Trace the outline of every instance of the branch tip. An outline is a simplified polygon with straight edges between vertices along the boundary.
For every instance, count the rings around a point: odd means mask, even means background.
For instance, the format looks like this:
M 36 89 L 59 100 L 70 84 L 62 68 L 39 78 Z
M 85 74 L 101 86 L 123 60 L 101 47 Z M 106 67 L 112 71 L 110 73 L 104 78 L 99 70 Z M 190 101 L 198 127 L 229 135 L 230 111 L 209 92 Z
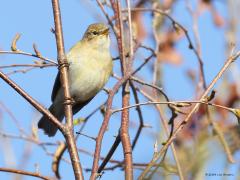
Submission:
M 11 50 L 15 52 L 20 50 L 17 49 L 17 45 L 16 44 L 19 39 L 20 39 L 21 35 L 20 33 L 17 33 L 14 38 L 11 45 Z

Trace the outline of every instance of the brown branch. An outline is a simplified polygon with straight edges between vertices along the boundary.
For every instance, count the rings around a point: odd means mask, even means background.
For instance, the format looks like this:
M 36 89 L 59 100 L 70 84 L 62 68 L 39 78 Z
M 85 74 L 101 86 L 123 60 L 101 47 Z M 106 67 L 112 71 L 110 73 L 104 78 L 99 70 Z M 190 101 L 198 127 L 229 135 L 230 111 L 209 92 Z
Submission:
M 201 55 L 202 54 L 201 51 L 202 48 L 201 47 L 200 38 L 198 28 L 198 21 L 199 9 L 198 9 L 195 11 L 194 12 L 190 6 L 190 4 L 187 0 L 187 9 L 188 9 L 191 16 L 193 20 L 193 32 L 196 44 L 196 50 L 195 50 L 198 55 L 197 58 L 198 56 L 199 72 L 199 80 L 200 82 L 199 87 L 204 89 L 205 91 L 206 87 L 206 83 L 204 71 L 203 64 L 204 66 Z
M 64 127 L 51 113 L 35 100 L 28 94 L 22 89 L 14 82 L 9 78 L 4 73 L 0 71 L 0 77 L 7 83 L 16 91 L 32 105 L 40 112 L 42 113 L 50 119 L 62 132 L 64 131 Z
M 142 80 L 136 77 L 131 77 L 131 81 L 132 80 L 140 84 L 151 87 L 151 88 L 155 89 L 159 92 L 162 93 L 163 91 L 163 89 L 153 84 L 148 84 L 150 83 L 145 82 Z
M 219 140 L 222 145 L 227 156 L 228 160 L 230 163 L 234 163 L 235 162 L 230 150 L 229 146 L 227 144 L 226 140 L 225 140 L 220 128 L 217 123 L 216 123 L 212 120 L 211 115 L 208 108 L 206 106 L 206 112 L 207 118 L 209 122 L 213 127 L 213 129 L 216 133 L 219 139 Z M 193 9 L 192 9 L 189 1 L 187 1 L 187 8 L 193 19 L 193 33 L 195 38 L 196 44 L 196 49 L 200 57 L 201 55 L 201 47 L 199 34 L 198 27 L 198 22 L 197 22 L 200 12 L 199 7 L 199 5 L 197 10 L 193 11 Z M 199 71 L 200 81 L 199 87 L 203 86 L 204 91 L 206 88 L 206 82 L 204 74 L 203 63 L 200 59 L 198 59 L 200 72 Z
M 54 155 L 54 159 L 52 163 L 52 168 L 56 176 L 57 177 L 61 177 L 60 174 L 59 170 L 60 162 L 63 158 L 64 157 L 62 157 L 64 153 L 67 149 L 67 145 L 65 142 L 63 146 L 61 143 L 58 149 L 59 151 L 56 153 L 59 155 L 55 156 Z M 76 142 L 79 137 L 87 122 L 89 118 L 95 114 L 102 106 L 106 104 L 106 102 L 104 102 L 104 103 L 91 112 L 84 120 L 85 121 L 84 123 L 78 132 L 78 133 L 75 138 L 75 140 Z
M 170 144 L 172 143 L 175 138 L 176 135 L 181 131 L 188 121 L 190 121 L 192 116 L 198 109 L 200 105 L 198 102 L 192 109 L 187 116 L 183 121 L 177 124 L 175 131 L 174 131 L 172 136 L 169 138 L 161 149 L 160 152 L 158 152 L 155 159 L 158 160 L 161 156 L 167 149 Z M 204 99 L 206 99 L 208 94 L 216 83 L 221 77 L 226 70 L 230 65 L 233 62 L 240 56 L 240 51 L 228 58 L 224 65 L 219 72 L 212 81 L 199 100 L 200 101 L 204 101 Z M 144 178 L 152 166 L 150 163 L 142 173 L 139 178 L 140 179 L 144 179 Z M 155 162 L 154 160 L 153 164 Z
M 112 28 L 115 34 L 115 36 L 117 36 L 116 29 L 115 31 L 114 25 L 111 19 L 105 10 L 103 5 L 101 1 L 100 0 L 96 0 L 96 1 L 102 12 L 105 16 L 108 22 L 108 23 Z
M 42 60 L 50 63 L 57 64 L 55 61 L 41 56 L 40 58 L 38 55 L 26 52 L 19 50 L 15 51 L 0 51 L 0 54 L 15 54 L 29 56 L 41 59 Z
M 53 64 L 49 64 L 51 63 L 47 64 L 16 64 L 6 65 L 0 66 L 0 69 L 3 69 L 17 67 L 36 67 L 37 69 L 37 67 L 41 68 L 55 66 L 57 65 Z
M 172 142 L 171 146 L 172 152 L 175 160 L 179 175 L 179 178 L 182 180 L 184 180 L 183 169 L 179 161 L 179 157 L 177 152 L 175 148 L 175 146 Z M 170 133 L 168 128 L 168 124 L 166 120 L 166 118 L 162 110 L 162 109 L 159 104 L 156 104 L 155 108 L 156 107 L 160 117 L 161 121 L 163 125 L 163 128 L 165 132 L 167 137 L 169 137 Z M 155 98 L 154 98 L 143 91 L 140 91 L 145 97 L 152 101 L 155 101 Z M 158 166 L 154 168 L 158 168 L 161 166 Z M 154 171 L 155 172 L 157 169 L 154 170 Z M 154 165 L 154 162 L 153 163 Z
M 66 122 L 65 128 L 63 133 L 67 143 L 70 156 L 72 164 L 75 177 L 76 180 L 83 179 L 83 175 L 82 168 L 80 162 L 76 145 L 73 132 L 73 123 L 71 98 L 69 89 L 68 70 L 68 65 L 67 60 L 65 54 L 64 44 L 63 37 L 62 29 L 61 16 L 59 2 L 58 0 L 52 0 L 52 4 L 54 17 L 55 29 L 55 33 L 57 48 L 58 56 L 58 60 L 60 75 L 61 83 L 63 88 L 65 101 L 64 112 L 65 112 Z
M 139 126 L 136 134 L 133 140 L 132 144 L 132 148 L 133 150 L 138 140 L 141 133 L 142 129 L 144 126 L 144 124 L 142 112 L 141 108 L 139 106 L 137 107 L 136 108 L 138 114 L 139 120 Z M 132 81 L 130 81 L 130 85 L 133 92 L 134 97 L 136 105 L 137 104 L 140 102 L 138 96 L 136 88 L 134 85 Z
M 52 169 L 55 174 L 55 176 L 59 179 L 61 179 L 60 172 L 59 174 L 59 169 L 60 161 L 63 155 L 63 154 L 67 148 L 66 144 L 62 142 L 61 142 L 55 152 L 53 158 L 52 165 Z
M 22 170 L 7 168 L 0 168 L 0 171 L 5 172 L 19 174 L 29 176 L 35 177 L 46 180 L 51 180 L 51 179 L 45 176 L 43 176 L 38 173 L 30 172 Z
M 104 119 L 101 127 L 98 133 L 98 135 L 96 139 L 96 144 L 95 148 L 94 157 L 92 168 L 91 178 L 89 179 L 94 180 L 97 176 L 98 166 L 100 155 L 101 148 L 102 142 L 103 137 L 108 126 L 109 121 L 112 114 L 112 104 L 114 96 L 122 85 L 132 76 L 142 69 L 141 68 L 149 62 L 154 56 L 154 54 L 151 55 L 145 59 L 143 63 L 133 71 L 120 79 L 114 86 L 112 90 L 109 91 L 109 94 L 107 102 L 106 111 Z
M 127 106 L 123 108 L 116 109 L 112 111 L 112 114 L 122 111 L 125 109 L 129 109 L 141 106 L 150 105 L 164 105 L 162 104 L 168 105 L 172 105 L 178 107 L 187 107 L 192 105 L 193 104 L 201 104 L 205 105 L 214 106 L 214 107 L 224 109 L 228 111 L 233 113 L 234 109 L 235 108 L 231 108 L 217 104 L 207 102 L 204 100 L 200 101 L 201 100 L 197 101 L 166 101 L 168 102 L 162 101 L 152 101 L 140 103 L 138 103 L 131 105 Z
M 112 88 L 114 89 L 110 90 L 107 102 L 107 104 L 105 116 L 100 129 L 98 135 L 96 139 L 96 143 L 94 157 L 92 168 L 91 178 L 89 179 L 94 180 L 95 180 L 98 174 L 97 175 L 98 169 L 98 163 L 99 161 L 101 148 L 102 142 L 103 137 L 108 126 L 109 121 L 112 113 L 111 110 L 113 99 L 113 98 L 115 94 L 122 85 L 128 78 L 126 75 L 125 78 L 123 78 L 117 82 L 117 84 Z
M 123 148 L 125 167 L 124 165 L 125 173 L 125 179 L 128 180 L 132 180 L 133 178 L 132 154 L 132 150 L 131 145 L 129 134 L 129 111 L 130 110 L 126 109 L 122 111 L 121 118 L 121 122 L 120 135 Z M 116 17 L 116 23 L 117 27 L 119 30 L 119 36 L 117 36 L 118 47 L 119 51 L 122 68 L 123 76 L 125 76 L 130 72 L 132 65 L 132 61 L 133 61 L 132 57 L 133 49 L 129 50 L 131 51 L 130 55 L 129 59 L 128 57 L 129 62 L 126 61 L 125 54 L 124 38 L 123 29 L 123 23 L 121 9 L 121 5 L 120 1 L 115 2 L 116 6 L 113 6 L 114 13 Z M 129 81 L 127 81 L 127 82 L 123 84 L 122 91 L 122 106 L 123 108 L 127 106 L 129 106 L 130 94 L 129 85 Z M 130 40 L 131 48 L 132 48 L 132 41 L 130 36 Z
M 103 170 L 105 170 L 105 167 L 108 162 L 112 162 L 111 159 L 111 158 L 113 154 L 117 148 L 121 141 L 120 135 L 120 131 L 118 135 L 115 140 L 115 141 L 109 151 L 107 155 L 103 160 L 103 161 L 100 166 L 98 170 L 99 175 Z M 133 150 L 136 144 L 142 129 L 144 127 L 143 122 L 143 118 L 141 108 L 138 106 L 136 107 L 139 117 L 140 124 L 136 134 L 133 141 L 132 146 L 132 148 Z M 136 90 L 132 82 L 130 80 L 130 85 L 132 89 L 136 103 L 139 103 L 139 101 Z M 121 163 L 123 163 L 122 161 Z
M 0 101 L 0 109 L 4 110 L 9 116 L 12 120 L 16 126 L 20 133 L 25 135 L 27 134 L 23 128 L 21 124 L 10 109 L 3 103 Z
M 121 140 L 123 147 L 124 156 L 125 164 L 125 178 L 126 180 L 130 180 L 133 179 L 133 175 L 132 156 L 132 149 L 130 141 L 129 132 L 128 133 L 129 127 L 129 111 L 128 109 L 124 109 L 122 112 L 121 128 L 120 130 Z M 122 104 L 123 108 L 129 105 L 130 96 L 129 85 L 129 81 L 124 85 L 123 86 L 123 92 Z
M 172 22 L 173 26 L 176 30 L 178 28 L 182 29 L 187 39 L 189 44 L 189 48 L 193 51 L 197 58 L 201 68 L 203 68 L 203 63 L 202 59 L 199 53 L 198 52 L 198 51 L 194 46 L 192 41 L 190 37 L 187 29 L 179 23 L 171 16 L 165 11 L 161 10 L 162 9 L 146 8 L 132 8 L 131 11 L 138 11 L 149 12 L 153 12 L 158 13 L 166 17 Z M 127 12 L 126 8 L 125 10 L 124 8 L 123 12 Z M 203 69 L 201 70 L 203 73 Z
M 103 160 L 103 161 L 100 166 L 98 170 L 99 175 L 103 170 L 105 170 L 105 167 L 108 162 L 112 162 L 111 159 L 111 158 L 113 154 L 117 148 L 121 141 L 120 135 L 120 131 L 118 135 L 115 140 L 115 141 L 109 151 L 107 155 Z M 138 106 L 136 107 L 139 117 L 140 124 L 136 134 L 133 141 L 132 146 L 132 148 L 133 150 L 136 144 L 142 129 L 144 127 L 143 122 L 143 118 L 141 108 Z M 134 96 L 136 103 L 139 103 L 139 101 L 136 90 L 132 82 L 130 80 L 130 85 L 132 88 Z M 122 161 L 121 163 L 123 163 Z
M 53 64 L 46 64 L 42 63 L 40 64 L 14 64 L 10 65 L 0 66 L 0 69 L 3 69 L 17 67 L 17 68 L 20 67 L 26 67 L 28 68 L 24 68 L 11 71 L 5 74 L 8 76 L 13 75 L 11 74 L 22 73 L 24 74 L 34 69 L 39 68 L 43 68 L 55 66 L 57 65 Z

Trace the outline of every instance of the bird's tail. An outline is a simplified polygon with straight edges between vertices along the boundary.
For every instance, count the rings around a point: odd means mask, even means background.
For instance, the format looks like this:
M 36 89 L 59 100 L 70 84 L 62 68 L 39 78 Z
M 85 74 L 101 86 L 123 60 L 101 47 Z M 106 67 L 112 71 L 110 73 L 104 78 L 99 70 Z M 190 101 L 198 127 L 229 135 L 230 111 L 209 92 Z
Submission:
M 46 116 L 44 116 L 39 120 L 38 124 L 38 128 L 40 128 L 44 130 L 44 133 L 50 137 L 54 136 L 56 133 L 58 129 Z M 50 112 L 61 122 L 63 120 L 64 116 L 64 110 L 62 106 L 62 108 L 60 107 L 56 107 L 56 105 L 54 104 L 52 104 L 49 109 Z

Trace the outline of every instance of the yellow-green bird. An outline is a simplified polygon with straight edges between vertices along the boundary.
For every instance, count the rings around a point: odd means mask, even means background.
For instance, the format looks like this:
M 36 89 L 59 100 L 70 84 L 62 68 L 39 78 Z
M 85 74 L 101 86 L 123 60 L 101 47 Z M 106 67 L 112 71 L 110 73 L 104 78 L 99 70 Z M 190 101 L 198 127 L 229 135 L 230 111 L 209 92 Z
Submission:
M 82 39 L 73 46 L 67 54 L 67 59 L 69 63 L 69 80 L 70 94 L 74 101 L 73 107 L 73 114 L 77 113 L 80 110 L 88 103 L 92 100 L 97 93 L 103 88 L 112 73 L 112 60 L 110 52 L 110 47 L 109 28 L 105 24 L 99 23 L 89 25 Z M 61 87 L 59 74 L 58 72 L 53 89 L 51 98 L 53 103 L 48 110 L 60 121 L 62 121 L 64 117 L 64 107 L 63 103 L 64 101 L 63 88 Z M 45 134 L 49 136 L 54 136 L 57 131 L 57 127 L 45 116 L 43 116 L 38 123 L 38 127 L 44 130 Z

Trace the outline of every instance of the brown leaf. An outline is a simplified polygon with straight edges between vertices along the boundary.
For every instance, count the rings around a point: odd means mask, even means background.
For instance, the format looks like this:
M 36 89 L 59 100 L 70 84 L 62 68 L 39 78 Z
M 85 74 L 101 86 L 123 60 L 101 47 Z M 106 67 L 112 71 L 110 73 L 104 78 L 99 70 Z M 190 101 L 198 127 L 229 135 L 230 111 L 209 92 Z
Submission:
M 163 51 L 158 53 L 157 55 L 157 59 L 162 62 L 169 63 L 175 65 L 180 65 L 182 62 L 182 58 L 180 54 L 181 53 L 178 53 L 175 49 L 171 48 L 173 49 L 167 49 Z
M 224 26 L 225 22 L 224 18 L 219 14 L 219 12 L 213 9 L 212 9 L 211 13 L 212 11 L 212 15 L 214 23 L 217 27 L 221 27 Z
M 209 10 L 212 6 L 211 0 L 201 0 L 199 4 L 200 13 L 201 12 L 207 10 Z
M 231 83 L 233 84 L 230 84 L 228 88 L 229 88 L 229 92 L 228 97 L 225 103 L 225 106 L 229 107 L 233 107 L 234 104 L 239 100 L 240 100 L 240 97 L 238 93 L 237 86 L 235 83 Z
M 170 9 L 173 4 L 174 0 L 164 0 L 162 6 L 163 4 L 163 9 Z
M 201 0 L 201 2 L 207 5 L 210 5 L 212 0 Z
M 160 43 L 158 49 L 157 59 L 162 62 L 170 63 L 176 65 L 178 65 L 182 63 L 182 58 L 180 54 L 181 53 L 178 53 L 174 47 L 175 43 L 182 37 L 182 33 L 181 33 L 174 31 L 170 31 L 166 33 L 163 33 L 159 34 L 158 38 Z
M 137 40 L 139 41 L 143 40 L 146 36 L 147 32 L 146 34 L 146 29 L 143 22 L 142 12 L 138 11 L 136 11 L 132 13 L 132 26 L 134 34 Z

